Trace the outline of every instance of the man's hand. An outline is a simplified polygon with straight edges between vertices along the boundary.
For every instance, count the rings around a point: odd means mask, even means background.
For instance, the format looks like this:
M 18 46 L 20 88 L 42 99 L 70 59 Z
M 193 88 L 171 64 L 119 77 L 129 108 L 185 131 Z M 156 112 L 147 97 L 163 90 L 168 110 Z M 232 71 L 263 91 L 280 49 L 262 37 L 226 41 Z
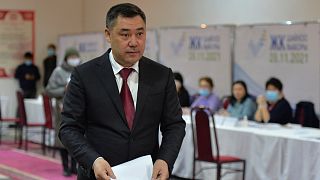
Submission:
M 168 180 L 169 178 L 169 171 L 167 163 L 163 160 L 158 159 L 155 163 L 153 169 L 152 180 Z
M 102 158 L 97 158 L 99 159 L 96 159 L 93 165 L 93 168 L 95 176 L 97 180 L 105 180 L 116 179 L 116 178 L 111 168 L 111 167 L 107 161 Z

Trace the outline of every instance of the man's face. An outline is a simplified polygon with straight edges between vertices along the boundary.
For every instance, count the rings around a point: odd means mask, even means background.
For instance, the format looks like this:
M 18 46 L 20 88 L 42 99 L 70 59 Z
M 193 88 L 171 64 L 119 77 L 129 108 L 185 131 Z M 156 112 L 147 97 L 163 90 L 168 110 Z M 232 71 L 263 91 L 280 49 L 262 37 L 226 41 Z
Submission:
M 121 65 L 125 67 L 129 67 L 133 65 L 138 61 L 139 61 L 143 54 L 144 53 L 146 37 L 146 24 L 140 16 L 131 17 L 131 18 L 126 17 L 118 16 L 115 23 L 114 23 L 113 27 L 108 28 L 105 30 L 105 34 L 107 41 L 111 44 L 111 48 L 116 61 Z

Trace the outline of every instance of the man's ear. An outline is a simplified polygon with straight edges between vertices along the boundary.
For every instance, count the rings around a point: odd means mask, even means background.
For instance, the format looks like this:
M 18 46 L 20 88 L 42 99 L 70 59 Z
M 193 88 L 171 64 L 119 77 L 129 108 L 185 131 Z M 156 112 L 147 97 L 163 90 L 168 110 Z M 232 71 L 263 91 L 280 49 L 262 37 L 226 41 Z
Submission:
M 110 31 L 107 27 L 105 30 L 105 36 L 106 40 L 110 43 L 111 40 L 110 35 Z

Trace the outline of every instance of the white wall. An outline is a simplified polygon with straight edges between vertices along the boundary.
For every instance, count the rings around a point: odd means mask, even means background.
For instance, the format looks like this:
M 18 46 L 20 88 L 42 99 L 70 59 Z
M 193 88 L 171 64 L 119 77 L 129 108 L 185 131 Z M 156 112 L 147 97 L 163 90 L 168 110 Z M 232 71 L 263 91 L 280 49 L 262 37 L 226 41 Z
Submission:
M 147 25 L 149 28 L 173 26 L 183 26 L 198 25 L 202 23 L 213 24 L 240 24 L 261 23 L 282 22 L 286 20 L 301 21 L 308 21 L 320 19 L 320 1 L 316 0 L 243 0 L 159 0 L 131 0 L 127 1 L 119 0 L 0 0 L 0 9 L 21 9 L 34 10 L 36 14 L 36 51 L 35 56 L 36 62 L 42 70 L 42 61 L 46 54 L 46 47 L 48 43 L 56 42 L 59 35 L 64 34 L 84 32 L 92 32 L 103 31 L 105 26 L 105 18 L 107 10 L 113 5 L 123 2 L 131 2 L 141 7 L 145 12 L 147 16 Z
M 320 18 L 320 1 L 316 0 L 243 0 L 163 0 L 131 0 L 127 1 L 119 0 L 0 0 L 0 9 L 23 9 L 34 10 L 36 13 L 36 52 L 35 56 L 37 64 L 41 65 L 42 60 L 46 54 L 46 45 L 51 42 L 56 42 L 59 35 L 71 33 L 99 31 L 103 31 L 105 26 L 105 16 L 107 11 L 112 5 L 123 2 L 131 2 L 141 7 L 146 13 L 148 27 L 182 26 L 197 25 L 202 23 L 213 24 L 238 24 L 259 23 L 282 22 L 286 20 L 301 21 L 305 21 L 316 20 Z
M 320 1 L 316 0 L 234 0 L 154 0 L 131 0 L 127 1 L 119 0 L 84 0 L 84 31 L 99 31 L 104 28 L 106 12 L 112 5 L 123 2 L 131 2 L 140 6 L 144 10 L 147 15 L 147 23 L 149 27 L 178 26 L 187 25 L 200 25 L 201 23 L 214 24 L 240 24 L 263 23 L 283 22 L 287 20 L 300 21 L 308 21 L 320 19 L 320 13 L 319 9 L 320 5 Z
M 48 43 L 56 43 L 59 34 L 83 32 L 83 5 L 82 0 L 0 0 L 0 9 L 34 10 L 35 12 L 35 35 L 36 33 L 35 41 L 36 49 L 35 58 L 35 62 L 39 67 L 42 72 L 42 61 L 46 55 L 47 51 L 46 52 Z

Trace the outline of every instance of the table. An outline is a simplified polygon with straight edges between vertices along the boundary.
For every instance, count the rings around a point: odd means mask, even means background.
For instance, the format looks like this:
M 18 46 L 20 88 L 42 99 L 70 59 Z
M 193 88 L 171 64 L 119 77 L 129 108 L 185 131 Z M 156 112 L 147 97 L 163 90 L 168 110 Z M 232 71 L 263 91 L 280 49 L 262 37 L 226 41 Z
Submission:
M 18 81 L 13 78 L 0 78 L 0 97 L 1 109 L 2 117 L 5 118 L 15 118 L 16 116 L 17 108 L 17 104 L 16 91 L 19 90 L 19 86 Z
M 26 113 L 27 121 L 30 123 L 45 123 L 45 117 L 44 112 L 43 101 L 42 96 L 38 96 L 38 98 L 34 99 L 24 99 Z
M 43 104 L 43 100 L 42 96 L 38 96 L 38 98 L 34 99 L 24 99 L 26 114 L 27 119 L 28 123 L 40 123 L 44 124 L 45 122 L 45 117 Z M 39 143 L 42 141 L 41 131 L 43 129 L 39 127 L 31 127 L 29 128 L 28 139 L 31 141 Z M 46 138 L 46 144 L 49 145 L 55 144 L 54 143 L 55 134 L 54 136 L 54 130 L 47 130 L 46 133 L 47 134 L 46 137 L 51 137 L 51 139 Z M 52 99 L 52 103 L 54 106 L 55 102 L 55 99 Z M 51 133 L 51 136 L 48 136 L 48 133 Z M 53 120 L 54 122 L 54 117 Z
M 320 130 L 311 128 L 303 128 L 296 125 L 292 125 L 285 127 L 275 124 L 259 124 L 254 122 L 250 122 L 248 127 L 233 126 L 217 124 L 217 130 L 221 154 L 237 156 L 247 160 L 246 176 L 246 180 L 320 180 Z M 184 140 L 173 170 L 174 175 L 185 178 L 192 178 L 193 145 L 190 116 L 184 116 L 186 123 L 186 136 Z M 207 170 L 196 177 L 203 179 L 214 179 L 215 175 L 215 170 Z M 222 179 L 233 179 L 231 180 L 241 179 L 241 174 L 236 175 L 227 175 Z M 207 163 L 198 163 L 197 168 L 210 165 Z M 222 118 L 216 115 L 215 118 Z

